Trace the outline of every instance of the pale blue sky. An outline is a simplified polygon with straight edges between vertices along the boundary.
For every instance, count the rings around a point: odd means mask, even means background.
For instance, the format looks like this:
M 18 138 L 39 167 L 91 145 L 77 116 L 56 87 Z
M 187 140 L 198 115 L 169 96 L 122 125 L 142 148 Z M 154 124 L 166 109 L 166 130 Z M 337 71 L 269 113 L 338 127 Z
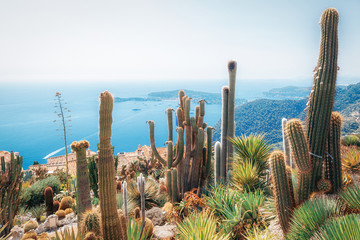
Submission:
M 247 0 L 181 0 L 177 1 L 163 0 L 110 0 L 106 1 L 82 0 L 0 0 L 0 81 L 29 80 L 59 80 L 63 81 L 84 80 L 115 80 L 119 81 L 134 80 L 215 80 L 227 78 L 226 62 L 230 59 L 236 59 L 238 63 L 238 79 L 289 79 L 310 78 L 317 60 L 320 35 L 319 19 L 322 11 L 328 7 L 336 7 L 340 13 L 339 36 L 339 76 L 346 78 L 360 78 L 360 25 L 360 0 L 306 0 L 302 1 L 280 0 Z

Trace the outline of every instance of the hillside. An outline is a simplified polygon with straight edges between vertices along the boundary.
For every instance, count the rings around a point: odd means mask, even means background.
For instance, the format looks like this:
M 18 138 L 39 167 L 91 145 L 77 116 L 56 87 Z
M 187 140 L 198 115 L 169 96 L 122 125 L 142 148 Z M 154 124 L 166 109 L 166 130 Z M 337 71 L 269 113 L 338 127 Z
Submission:
M 262 99 L 249 102 L 237 107 L 235 111 L 236 130 L 235 134 L 238 136 L 242 134 L 259 133 L 266 133 L 266 139 L 271 143 L 276 143 L 282 141 L 281 130 L 281 118 L 299 118 L 304 120 L 305 116 L 304 110 L 307 102 L 307 97 L 300 100 L 278 100 Z M 338 111 L 343 115 L 344 119 L 343 129 L 342 130 L 343 134 L 347 134 L 360 131 L 360 83 L 358 83 L 343 87 L 337 88 L 335 99 L 335 105 L 334 110 Z M 215 127 L 214 140 L 218 140 L 220 137 L 220 120 Z
M 139 97 L 123 98 L 116 97 L 115 102 L 137 101 L 154 101 L 173 100 L 177 100 L 178 96 L 179 90 L 173 90 L 171 91 L 152 92 L 147 95 L 148 96 L 143 98 Z M 200 100 L 204 100 L 209 104 L 221 104 L 222 102 L 222 97 L 220 93 L 213 93 L 198 91 L 188 90 L 184 90 L 186 95 L 192 98 L 192 101 L 196 102 Z M 236 99 L 236 104 L 241 104 L 247 101 L 244 99 Z

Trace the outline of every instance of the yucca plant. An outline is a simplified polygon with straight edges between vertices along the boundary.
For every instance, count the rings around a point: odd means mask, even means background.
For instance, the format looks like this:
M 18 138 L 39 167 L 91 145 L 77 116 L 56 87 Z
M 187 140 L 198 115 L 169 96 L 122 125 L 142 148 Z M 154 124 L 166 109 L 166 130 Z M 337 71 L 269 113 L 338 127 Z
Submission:
M 158 200 L 157 202 L 158 194 L 158 185 L 152 180 L 151 179 L 147 179 L 145 183 L 145 209 L 150 209 L 159 205 Z M 128 195 L 129 207 L 130 211 L 134 210 L 136 207 L 140 207 L 141 203 L 141 200 L 140 193 L 137 186 L 136 182 L 132 181 L 128 183 Z
M 360 239 L 360 215 L 356 214 L 351 214 L 331 219 L 327 221 L 318 231 L 318 232 L 314 234 L 314 238 L 312 239 L 319 240 L 353 240 Z
M 262 177 L 259 177 L 259 171 L 257 165 L 253 162 L 249 160 L 245 160 L 244 162 L 235 162 L 233 163 L 232 174 L 232 185 L 236 188 L 242 191 L 255 191 L 259 189 L 260 189 L 264 190 L 267 186 L 266 182 L 265 181 Z
M 130 240 L 145 240 L 149 237 L 147 232 L 143 231 L 141 231 L 141 226 L 140 221 L 136 222 L 135 220 L 131 219 L 129 219 L 128 227 L 127 232 L 127 239 Z
M 207 211 L 202 212 L 197 214 L 193 213 L 183 220 L 183 222 L 177 224 L 178 228 L 178 239 L 183 240 L 225 240 L 230 239 L 229 234 L 225 234 L 221 231 L 217 233 L 217 222 L 215 216 Z
M 45 211 L 45 207 L 42 205 L 38 205 L 40 206 L 33 207 L 29 210 L 31 214 L 35 219 L 36 217 L 37 222 L 38 220 L 39 222 L 41 217 Z
M 268 167 L 267 160 L 270 154 L 271 146 L 265 139 L 263 134 L 258 135 L 254 134 L 250 134 L 249 136 L 243 135 L 240 137 L 235 137 L 234 139 L 230 139 L 230 141 L 234 147 L 234 157 L 233 162 L 244 162 L 247 160 L 253 162 L 257 167 L 258 172 L 261 174 L 260 177 L 265 176 L 265 172 Z
M 302 204 L 296 209 L 294 210 L 289 229 L 285 239 L 294 240 L 292 239 L 301 240 L 306 240 L 311 238 L 317 229 L 321 227 L 327 219 L 334 217 L 340 216 L 343 212 L 339 203 L 335 200 L 322 197 L 307 201 Z
M 360 186 L 356 185 L 352 186 L 350 186 L 345 189 L 341 192 L 339 194 L 340 199 L 346 204 L 347 208 L 348 208 L 352 211 L 359 213 L 360 211 Z

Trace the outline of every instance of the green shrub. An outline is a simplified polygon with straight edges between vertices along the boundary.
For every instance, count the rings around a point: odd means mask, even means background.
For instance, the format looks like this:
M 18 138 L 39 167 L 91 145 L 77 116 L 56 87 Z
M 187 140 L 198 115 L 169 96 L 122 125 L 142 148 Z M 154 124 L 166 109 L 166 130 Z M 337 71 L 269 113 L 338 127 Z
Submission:
M 45 188 L 50 186 L 53 190 L 54 193 L 58 193 L 60 190 L 60 183 L 59 179 L 55 176 L 51 176 L 44 179 L 36 182 L 30 187 L 24 190 L 21 195 L 21 199 L 22 205 L 26 206 L 29 208 L 33 208 L 31 207 L 37 206 L 44 203 L 44 192 Z
M 360 139 L 358 135 L 348 135 L 344 137 L 343 136 L 341 143 L 345 146 L 360 146 Z

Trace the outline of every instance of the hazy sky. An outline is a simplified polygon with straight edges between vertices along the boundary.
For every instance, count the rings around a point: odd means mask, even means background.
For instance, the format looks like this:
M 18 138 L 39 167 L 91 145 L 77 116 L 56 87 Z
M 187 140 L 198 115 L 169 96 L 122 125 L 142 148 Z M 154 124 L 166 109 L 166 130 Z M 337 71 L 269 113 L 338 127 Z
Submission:
M 106 0 L 0 0 L 0 81 L 27 80 L 130 80 L 136 79 L 149 80 L 188 80 L 197 79 L 208 80 L 223 79 L 227 77 L 226 63 L 230 59 L 236 59 L 238 63 L 238 79 L 287 79 L 310 78 L 317 60 L 320 35 L 319 19 L 322 11 L 328 7 L 336 7 L 340 13 L 339 36 L 339 75 L 343 77 L 360 77 L 360 25 L 360 0 L 305 0 L 301 1 L 289 0 L 220 0 L 216 1 L 208 0 Z

